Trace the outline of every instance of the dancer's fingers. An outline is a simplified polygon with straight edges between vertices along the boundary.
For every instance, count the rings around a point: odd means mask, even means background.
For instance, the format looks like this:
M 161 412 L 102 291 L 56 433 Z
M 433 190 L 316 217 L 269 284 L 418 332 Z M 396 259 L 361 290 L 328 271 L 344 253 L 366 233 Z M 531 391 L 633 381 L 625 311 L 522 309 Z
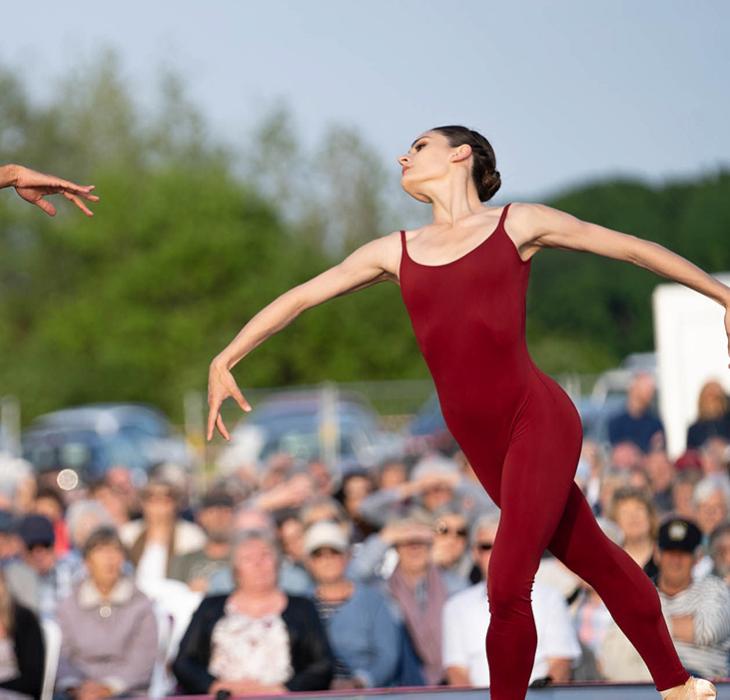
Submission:
M 216 425 L 219 431 L 224 438 L 228 441 L 230 441 L 230 436 L 221 416 L 219 413 L 216 419 Z
M 50 216 L 56 216 L 56 209 L 54 205 L 50 202 L 41 197 L 37 199 L 32 201 L 32 203 L 39 207 L 46 213 Z
M 94 215 L 92 211 L 88 209 L 84 203 L 75 195 L 68 192 L 64 191 L 63 196 L 70 201 L 72 201 L 83 213 L 90 217 Z
M 215 405 L 211 403 L 208 416 L 207 427 L 207 440 L 210 441 L 213 437 L 216 420 L 219 412 L 220 404 Z
M 39 183 L 43 186 L 54 187 L 62 190 L 80 194 L 86 194 L 96 187 L 93 185 L 82 186 L 74 182 L 53 176 L 47 176 L 48 178 L 45 182 Z
M 250 411 L 251 407 L 247 400 L 244 397 L 238 386 L 235 386 L 233 390 L 232 395 L 234 399 L 242 410 L 246 412 Z

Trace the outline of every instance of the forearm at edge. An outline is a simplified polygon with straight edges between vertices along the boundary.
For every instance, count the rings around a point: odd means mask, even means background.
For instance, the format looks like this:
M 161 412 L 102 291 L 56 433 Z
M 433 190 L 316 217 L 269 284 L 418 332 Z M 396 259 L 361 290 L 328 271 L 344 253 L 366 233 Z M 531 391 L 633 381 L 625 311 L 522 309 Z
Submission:
M 267 339 L 288 325 L 307 308 L 295 287 L 275 299 L 258 312 L 246 323 L 235 337 L 229 344 L 213 361 L 223 364 L 229 369 Z
M 3 165 L 0 165 L 0 188 L 11 186 L 15 183 L 17 175 L 17 166 L 13 164 L 7 164 Z

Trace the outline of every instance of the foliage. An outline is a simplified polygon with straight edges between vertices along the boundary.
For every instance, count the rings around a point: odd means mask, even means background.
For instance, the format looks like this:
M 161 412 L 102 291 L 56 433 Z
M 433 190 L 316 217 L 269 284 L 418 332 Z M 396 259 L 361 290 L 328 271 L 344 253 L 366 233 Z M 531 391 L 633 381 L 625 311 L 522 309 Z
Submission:
M 91 221 L 65 206 L 53 220 L 4 193 L 0 203 L 0 393 L 20 396 L 26 420 L 49 409 L 95 400 L 137 400 L 153 402 L 179 419 L 185 391 L 205 388 L 208 362 L 258 310 L 288 289 L 322 272 L 367 240 L 407 225 L 416 205 L 391 198 L 398 182 L 353 128 L 330 124 L 311 153 L 300 143 L 292 114 L 281 103 L 264 114 L 242 149 L 212 139 L 200 111 L 189 102 L 177 76 L 161 75 L 158 105 L 142 108 L 113 53 L 108 53 L 93 66 L 80 66 L 42 106 L 28 98 L 20 78 L 0 69 L 0 151 L 5 162 L 19 162 L 95 185 L 102 198 Z M 660 280 L 648 271 L 594 256 L 550 249 L 534 259 L 528 299 L 528 342 L 536 362 L 547 371 L 596 371 L 616 363 L 626 352 L 652 348 L 650 292 Z M 247 357 L 235 372 L 244 387 L 341 380 L 428 376 L 395 284 L 378 284 L 311 309 Z M 590 183 L 547 199 L 547 203 L 596 223 L 658 241 L 713 272 L 730 267 L 730 253 L 724 235 L 730 224 L 730 173 L 722 172 L 694 181 L 653 186 L 629 180 Z

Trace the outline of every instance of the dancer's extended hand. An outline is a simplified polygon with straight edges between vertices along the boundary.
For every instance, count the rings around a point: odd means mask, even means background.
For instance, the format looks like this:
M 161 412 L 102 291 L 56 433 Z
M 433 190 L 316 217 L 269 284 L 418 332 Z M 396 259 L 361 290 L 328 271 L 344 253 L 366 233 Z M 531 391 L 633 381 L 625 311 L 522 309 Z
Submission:
M 60 194 L 77 206 L 81 211 L 89 217 L 93 216 L 93 212 L 89 210 L 82 200 L 83 199 L 93 202 L 99 201 L 99 197 L 92 193 L 94 185 L 83 186 L 63 179 L 18 165 L 10 166 L 11 175 L 8 179 L 7 185 L 14 187 L 18 195 L 25 200 L 37 206 L 51 216 L 55 216 L 56 212 L 55 206 L 44 198 L 49 195 Z
M 728 337 L 728 354 L 730 357 L 730 304 L 726 304 L 726 309 L 724 321 L 725 325 L 726 333 Z M 730 367 L 730 362 L 727 366 Z
M 220 414 L 221 407 L 226 398 L 232 397 L 243 411 L 250 411 L 251 407 L 249 403 L 244 397 L 231 372 L 225 364 L 215 360 L 210 364 L 208 384 L 208 399 L 209 411 L 207 429 L 207 440 L 212 440 L 215 426 L 226 440 L 230 440 L 230 436 Z

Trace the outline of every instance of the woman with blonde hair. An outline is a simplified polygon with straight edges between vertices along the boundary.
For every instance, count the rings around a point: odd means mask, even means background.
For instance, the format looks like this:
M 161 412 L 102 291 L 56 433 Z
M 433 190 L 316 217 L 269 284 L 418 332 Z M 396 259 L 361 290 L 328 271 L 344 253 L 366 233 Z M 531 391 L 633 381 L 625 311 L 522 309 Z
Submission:
M 623 548 L 640 567 L 653 579 L 659 571 L 653 558 L 659 523 L 655 505 L 650 494 L 645 490 L 625 485 L 614 492 L 606 516 L 618 525 L 623 534 Z
M 730 442 L 730 416 L 728 412 L 728 397 L 720 383 L 716 380 L 709 380 L 702 385 L 698 398 L 698 419 L 688 427 L 686 449 L 696 449 L 702 446 L 710 437 L 719 436 Z

